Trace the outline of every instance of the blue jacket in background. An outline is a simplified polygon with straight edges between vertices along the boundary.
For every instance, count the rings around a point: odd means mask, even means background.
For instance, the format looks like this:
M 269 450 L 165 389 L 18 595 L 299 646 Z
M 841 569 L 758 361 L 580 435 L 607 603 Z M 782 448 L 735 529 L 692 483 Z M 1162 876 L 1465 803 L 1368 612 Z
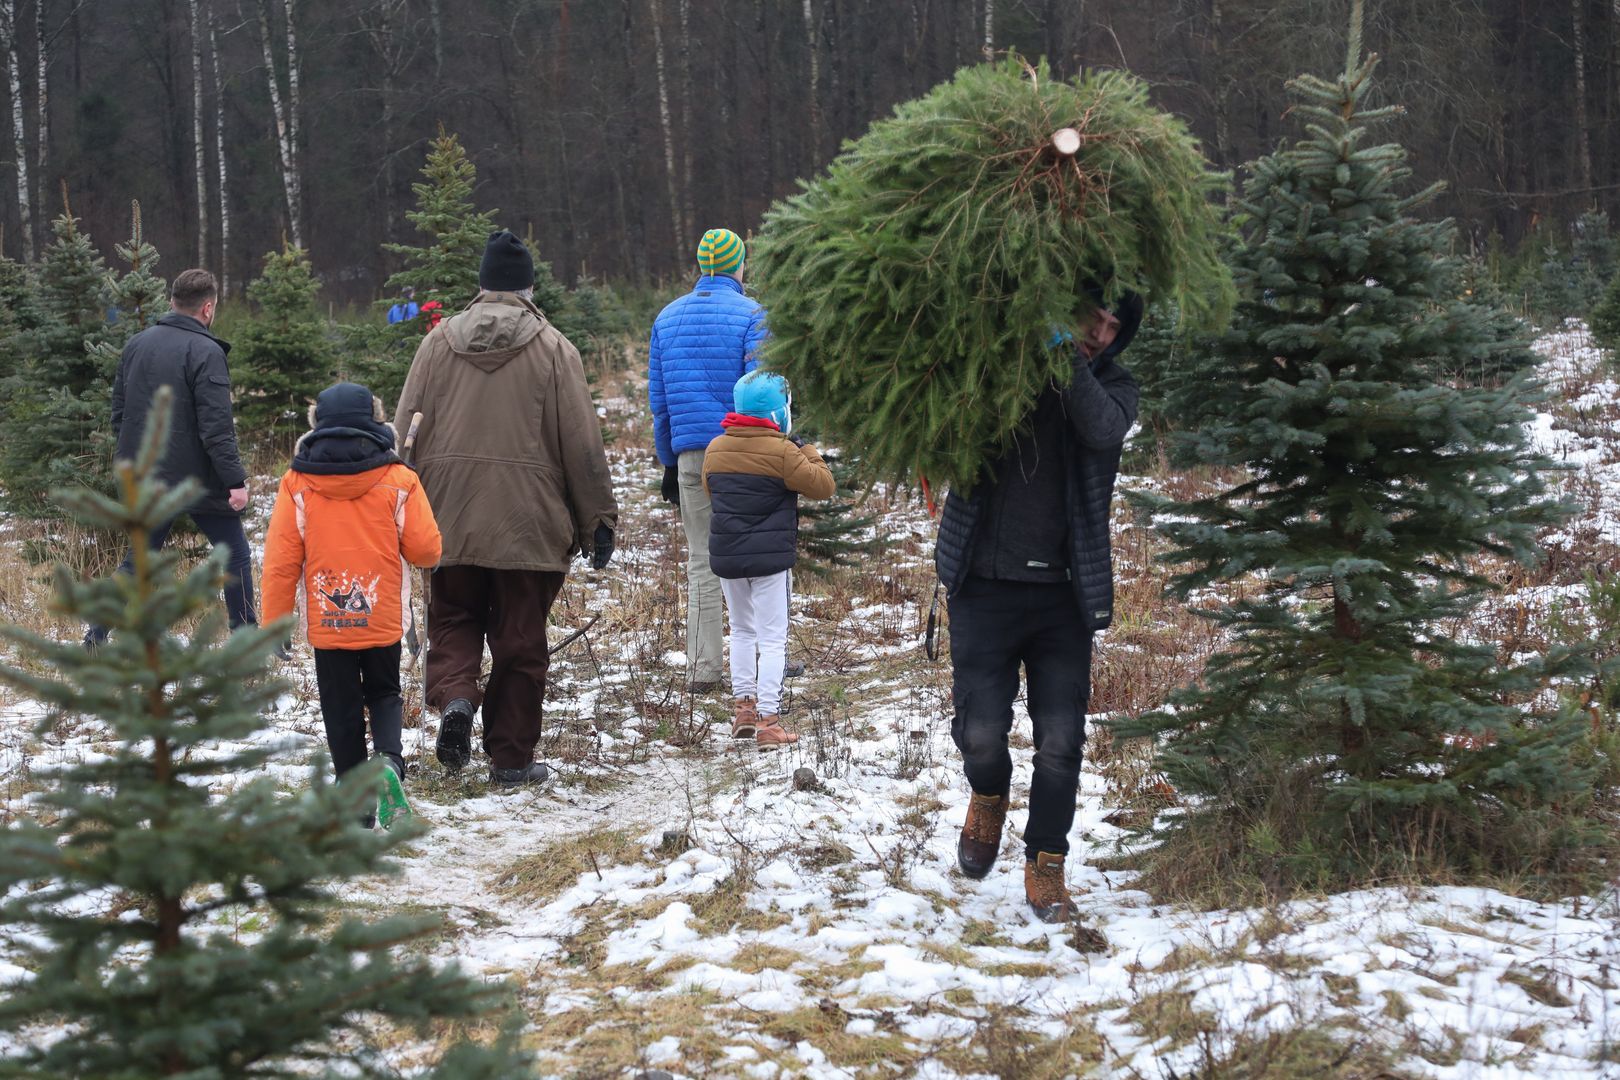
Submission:
M 692 292 L 667 305 L 654 322 L 650 336 L 649 391 L 658 457 L 665 466 L 674 466 L 681 452 L 705 449 L 721 432 L 721 421 L 732 408 L 734 385 L 758 364 L 757 350 L 767 335 L 764 307 L 744 294 L 740 282 L 727 275 L 700 276 Z

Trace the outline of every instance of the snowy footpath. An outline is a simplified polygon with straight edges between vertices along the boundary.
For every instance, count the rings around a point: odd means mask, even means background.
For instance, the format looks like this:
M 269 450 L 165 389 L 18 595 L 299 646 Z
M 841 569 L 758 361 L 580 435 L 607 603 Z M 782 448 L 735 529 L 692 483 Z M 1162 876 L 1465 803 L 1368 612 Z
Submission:
M 919 506 L 876 499 L 881 552 L 859 571 L 824 580 L 800 573 L 790 650 L 809 670 L 790 684 L 785 721 L 805 735 L 795 748 L 769 755 L 730 745 L 726 697 L 693 698 L 682 691 L 679 522 L 660 501 L 634 377 L 602 387 L 624 524 L 615 564 L 603 573 L 575 572 L 553 618 L 558 638 L 600 613 L 590 632 L 556 656 L 541 755 L 559 769 L 559 782 L 540 792 L 492 794 L 479 766 L 448 778 L 431 758 L 432 723 L 407 730 L 411 796 L 431 830 L 403 850 L 401 878 L 354 883 L 348 894 L 357 910 L 438 912 L 446 923 L 433 954 L 513 985 L 530 1020 L 529 1038 L 546 1076 L 845 1077 L 1620 1077 L 1620 893 L 1541 904 L 1483 888 L 1387 888 L 1245 910 L 1196 911 L 1156 904 L 1109 864 L 1123 844 L 1118 764 L 1088 753 L 1068 875 L 1085 919 L 1077 929 L 1035 923 L 1023 903 L 1019 838 L 1028 783 L 1027 718 L 1020 702 L 1011 825 L 999 864 L 983 882 L 955 871 L 954 846 L 968 800 L 949 735 L 949 663 L 926 661 L 920 643 L 930 597 L 932 524 Z M 1620 547 L 1620 390 L 1577 328 L 1541 340 L 1552 399 L 1533 429 L 1541 448 L 1573 466 L 1567 481 L 1589 510 L 1547 543 L 1585 552 Z M 96 732 L 79 730 L 45 743 L 28 733 L 38 709 L 13 701 L 0 714 L 0 777 L 97 752 Z M 311 660 L 302 645 L 265 737 L 296 739 L 302 749 L 282 768 L 287 786 L 300 783 L 298 760 L 321 742 Z M 1542 602 L 1567 601 L 1581 586 L 1546 587 Z M 419 1048 L 400 1045 L 397 1060 L 407 1075 Z M 1098 641 L 1100 681 L 1112 642 Z

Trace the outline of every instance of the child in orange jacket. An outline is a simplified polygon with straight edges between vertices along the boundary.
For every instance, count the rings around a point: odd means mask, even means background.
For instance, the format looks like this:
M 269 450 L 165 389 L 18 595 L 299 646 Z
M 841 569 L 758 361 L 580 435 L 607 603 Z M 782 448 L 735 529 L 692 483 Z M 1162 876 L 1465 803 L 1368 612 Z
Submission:
M 403 780 L 400 645 L 410 619 L 411 566 L 433 567 L 441 557 L 441 534 L 417 475 L 396 456 L 394 428 L 383 421 L 382 402 L 360 385 L 341 382 L 322 392 L 310 412 L 312 430 L 299 439 L 290 471 L 281 480 L 266 539 L 262 574 L 263 616 L 266 622 L 290 614 L 297 599 L 302 627 L 314 651 L 321 710 L 334 767 L 339 777 L 367 759 L 365 713 L 369 709 L 373 747 Z

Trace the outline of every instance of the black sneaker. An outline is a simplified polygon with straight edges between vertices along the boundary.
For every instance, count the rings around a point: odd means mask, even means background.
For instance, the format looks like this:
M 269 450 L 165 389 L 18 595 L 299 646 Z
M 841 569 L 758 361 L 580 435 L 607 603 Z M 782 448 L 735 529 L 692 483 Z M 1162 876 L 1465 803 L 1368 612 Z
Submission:
M 443 710 L 435 750 L 438 761 L 450 772 L 457 772 L 469 762 L 471 754 L 470 739 L 473 721 L 474 707 L 467 699 L 458 698 L 451 701 Z
M 552 771 L 543 763 L 533 762 L 526 766 L 519 768 L 491 768 L 490 785 L 501 787 L 537 786 L 547 784 L 552 778 Z

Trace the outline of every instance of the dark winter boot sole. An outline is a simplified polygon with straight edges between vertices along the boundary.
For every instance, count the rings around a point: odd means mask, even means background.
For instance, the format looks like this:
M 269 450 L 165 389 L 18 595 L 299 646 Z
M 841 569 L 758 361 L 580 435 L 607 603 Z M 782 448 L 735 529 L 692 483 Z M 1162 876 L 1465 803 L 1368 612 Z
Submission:
M 467 765 L 471 757 L 471 745 L 472 715 L 458 711 L 447 711 L 442 717 L 435 747 L 436 759 L 451 773 L 457 772 Z

